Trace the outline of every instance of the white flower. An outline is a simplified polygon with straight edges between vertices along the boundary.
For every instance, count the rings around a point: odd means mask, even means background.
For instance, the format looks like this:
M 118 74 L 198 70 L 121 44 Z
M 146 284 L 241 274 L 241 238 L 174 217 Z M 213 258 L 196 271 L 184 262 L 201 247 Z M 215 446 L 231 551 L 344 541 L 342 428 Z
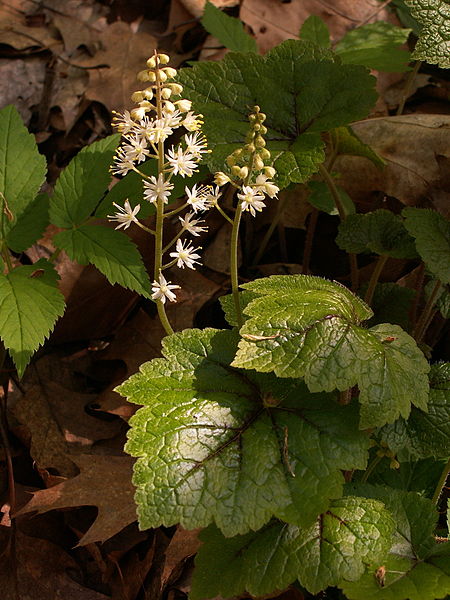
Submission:
M 183 177 L 187 176 L 191 177 L 194 171 L 197 170 L 197 165 L 196 158 L 190 153 L 185 153 L 179 145 L 176 151 L 173 147 L 168 151 L 168 153 L 166 156 L 167 160 L 174 175 L 180 174 Z
M 183 217 L 178 217 L 181 223 L 184 230 L 197 237 L 201 232 L 207 231 L 207 227 L 199 225 L 205 223 L 205 221 L 201 219 L 193 219 L 195 213 L 188 213 Z
M 209 190 L 208 196 L 207 199 L 210 206 L 216 206 L 220 197 L 222 193 L 218 185 L 214 186 L 216 187 L 210 186 L 208 186 Z
M 251 215 L 255 216 L 255 211 L 261 211 L 265 206 L 264 201 L 264 196 L 260 194 L 250 186 L 242 186 L 242 193 L 236 195 L 241 201 L 241 207 L 243 211 L 250 211 Z
M 186 134 L 184 137 L 186 145 L 186 152 L 190 153 L 196 157 L 200 157 L 202 153 L 207 153 L 207 146 L 206 137 L 201 134 L 201 133 L 197 131 L 190 135 Z
M 189 131 L 196 131 L 200 129 L 203 123 L 202 115 L 197 115 L 192 112 L 188 112 L 183 120 L 182 125 Z
M 156 204 L 159 199 L 163 200 L 164 204 L 168 202 L 168 198 L 170 195 L 170 191 L 173 189 L 174 185 L 169 182 L 164 180 L 163 174 L 159 174 L 158 179 L 151 175 L 150 181 L 144 180 L 144 192 L 143 197 L 148 201 Z
M 128 143 L 122 145 L 122 149 L 127 160 L 131 162 L 137 162 L 138 164 L 146 159 L 146 158 L 150 153 L 147 147 L 147 140 L 136 135 L 132 137 L 125 137 L 125 139 Z
M 127 158 L 123 149 L 119 147 L 116 152 L 116 154 L 113 159 L 114 164 L 111 167 L 111 172 L 115 175 L 121 175 L 125 176 L 128 172 L 134 169 L 134 165 L 132 161 Z
M 114 229 L 118 229 L 122 228 L 126 229 L 130 226 L 132 222 L 138 223 L 138 219 L 136 217 L 140 210 L 140 204 L 137 204 L 134 209 L 132 209 L 128 200 L 126 200 L 123 207 L 119 206 L 118 204 L 114 203 L 112 204 L 119 210 L 113 215 L 108 215 L 107 218 L 111 221 L 116 221 L 120 224 Z
M 113 120 L 113 124 L 117 129 L 120 133 L 125 134 L 132 132 L 136 126 L 136 122 L 131 118 L 129 111 L 125 110 L 123 114 L 119 113 L 115 111 L 112 111 L 114 115 Z
M 280 190 L 272 181 L 268 181 L 268 176 L 262 173 L 257 176 L 255 185 L 253 187 L 254 190 L 259 191 L 266 193 L 269 197 L 274 198 Z
M 198 262 L 200 255 L 195 253 L 197 249 L 192 246 L 190 241 L 186 242 L 186 246 L 184 246 L 185 243 L 178 239 L 176 246 L 176 251 L 170 253 L 170 256 L 177 259 L 177 266 L 180 268 L 184 268 L 186 265 L 188 268 L 195 269 L 194 263 Z
M 177 110 L 171 113 L 166 113 L 163 109 L 163 120 L 164 120 L 167 127 L 176 128 L 180 126 L 182 120 L 182 116 L 179 110 Z
M 156 300 L 160 300 L 164 305 L 166 298 L 170 300 L 168 301 L 174 302 L 176 301 L 176 297 L 175 293 L 170 290 L 176 289 L 180 289 L 180 286 L 168 283 L 161 273 L 159 276 L 159 282 L 155 281 L 152 284 L 152 294 L 151 298 L 156 301 Z
M 140 121 L 140 127 L 142 135 L 150 142 L 157 143 L 166 139 L 173 133 L 173 129 L 168 123 L 166 118 L 158 119 L 151 119 L 146 117 Z
M 186 202 L 193 207 L 194 212 L 207 210 L 210 206 L 210 186 L 200 186 L 198 189 L 195 183 L 191 190 L 186 185 L 185 190 L 188 197 Z

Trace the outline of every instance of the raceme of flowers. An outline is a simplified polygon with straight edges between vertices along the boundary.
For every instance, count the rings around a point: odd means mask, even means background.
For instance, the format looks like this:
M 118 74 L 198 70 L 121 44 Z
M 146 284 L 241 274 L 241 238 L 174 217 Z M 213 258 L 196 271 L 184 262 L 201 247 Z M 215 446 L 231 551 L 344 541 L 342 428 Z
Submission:
M 171 260 L 164 265 L 160 261 L 160 270 L 155 265 L 155 280 L 152 285 L 152 299 L 163 304 L 167 301 L 176 302 L 175 290 L 180 287 L 167 281 L 160 271 L 173 266 L 194 269 L 200 264 L 199 247 L 194 247 L 190 241 L 180 239 L 183 234 L 197 236 L 208 230 L 205 222 L 197 214 L 216 207 L 231 221 L 219 206 L 222 185 L 230 184 L 238 190 L 237 197 L 242 211 L 248 211 L 253 216 L 265 207 L 264 196 L 275 197 L 279 188 L 270 180 L 276 171 L 266 164 L 270 158 L 263 136 L 267 130 L 262 124 L 266 116 L 255 106 L 255 112 L 249 117 L 251 128 L 244 147 L 236 151 L 227 158 L 228 173 L 220 172 L 215 175 L 215 186 L 194 184 L 185 186 L 186 199 L 184 204 L 174 210 L 164 213 L 164 206 L 168 204 L 174 188 L 173 177 L 189 178 L 197 171 L 204 154 L 208 152 L 206 139 L 201 130 L 203 116 L 193 113 L 190 100 L 181 98 L 183 87 L 174 81 L 176 70 L 167 66 L 169 58 L 166 54 L 156 54 L 147 60 L 147 68 L 139 73 L 137 79 L 148 86 L 132 94 L 132 100 L 138 105 L 133 110 L 114 114 L 113 124 L 122 135 L 121 143 L 116 152 L 111 170 L 115 176 L 125 176 L 131 171 L 137 172 L 143 180 L 143 200 L 155 205 L 161 218 L 188 210 L 184 215 L 178 217 L 182 229 L 169 244 L 161 248 L 162 253 L 169 251 L 175 244 L 175 249 L 169 253 Z M 138 220 L 141 204 L 132 207 L 127 199 L 122 207 L 114 203 L 117 213 L 107 216 L 110 221 L 118 223 L 116 229 L 127 229 L 133 223 L 155 236 L 155 231 L 150 230 Z M 158 162 L 158 176 L 145 174 L 138 166 L 151 158 Z M 179 143 L 166 148 L 167 139 L 180 127 L 186 130 Z

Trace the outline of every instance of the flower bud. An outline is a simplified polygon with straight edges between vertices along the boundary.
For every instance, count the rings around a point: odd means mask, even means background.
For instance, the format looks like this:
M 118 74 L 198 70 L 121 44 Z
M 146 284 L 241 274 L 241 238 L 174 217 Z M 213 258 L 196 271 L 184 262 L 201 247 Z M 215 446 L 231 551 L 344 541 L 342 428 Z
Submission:
M 260 128 L 260 132 L 263 136 L 264 135 L 267 133 L 267 128 L 265 126 L 261 125 Z
M 262 158 L 260 156 L 256 155 L 254 158 L 254 169 L 258 171 L 262 170 L 264 167 L 264 162 Z
M 236 166 L 236 158 L 231 154 L 226 158 L 226 162 L 229 167 L 234 167 L 235 164 Z
M 214 176 L 214 181 L 218 186 L 222 186 L 230 182 L 230 180 L 229 176 L 222 172 L 217 172 Z
M 270 151 L 265 148 L 263 148 L 259 151 L 259 155 L 265 162 L 265 160 L 269 160 L 271 156 Z
M 164 70 L 160 70 L 159 73 L 159 80 L 163 83 L 167 81 L 168 77 Z M 155 81 L 156 79 L 156 74 L 155 76 Z
M 168 100 L 172 94 L 172 90 L 168 87 L 164 87 L 163 89 L 162 87 L 161 94 L 162 98 Z
M 153 90 L 151 87 L 149 87 L 142 91 L 146 100 L 150 100 L 152 99 L 154 95 Z
M 245 179 L 248 175 L 248 167 L 245 166 L 240 169 L 239 176 L 241 179 Z
M 150 109 L 146 109 L 145 107 L 141 107 L 133 109 L 132 109 L 130 114 L 133 120 L 139 121 L 143 119 L 146 113 Z
M 179 95 L 181 94 L 183 90 L 183 86 L 179 84 L 175 83 L 169 83 L 166 85 L 170 86 L 174 95 Z
M 149 69 L 153 69 L 155 68 L 157 63 L 156 61 L 156 57 L 155 56 L 151 56 L 146 62 L 147 66 Z
M 145 97 L 144 92 L 140 91 L 135 91 L 131 96 L 131 100 L 136 103 L 137 103 L 141 102 L 144 98 Z
M 240 178 L 241 167 L 237 166 L 239 165 L 235 165 L 231 167 L 231 172 L 233 176 Z
M 158 56 L 159 63 L 163 65 L 168 64 L 169 60 L 170 62 L 170 57 L 166 54 L 161 53 L 161 54 L 156 55 Z
M 169 79 L 170 78 L 174 78 L 177 74 L 177 70 L 171 67 L 165 67 L 163 70 L 163 71 Z
M 267 177 L 272 178 L 275 176 L 276 172 L 276 171 L 273 167 L 267 166 L 265 167 L 264 168 L 264 173 Z
M 264 148 L 266 144 L 265 140 L 264 139 L 261 135 L 257 135 L 255 139 L 255 146 L 258 148 Z
M 142 82 L 153 81 L 154 81 L 154 79 L 150 79 L 149 72 L 148 70 L 141 70 L 137 75 L 137 80 Z
M 166 112 L 171 113 L 175 112 L 176 108 L 176 106 L 171 102 L 167 100 L 164 103 L 164 108 Z
M 190 111 L 192 106 L 192 102 L 189 100 L 185 99 L 181 99 L 181 100 L 175 102 L 178 108 L 182 113 Z

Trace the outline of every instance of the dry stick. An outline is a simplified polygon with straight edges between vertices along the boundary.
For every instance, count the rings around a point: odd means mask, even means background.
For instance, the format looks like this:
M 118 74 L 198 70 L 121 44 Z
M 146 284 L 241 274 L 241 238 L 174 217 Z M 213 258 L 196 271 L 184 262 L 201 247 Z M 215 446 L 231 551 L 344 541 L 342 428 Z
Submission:
M 441 285 L 441 281 L 437 280 L 429 297 L 423 311 L 421 316 L 417 322 L 415 329 L 414 327 L 413 336 L 417 343 L 421 342 L 426 330 L 429 323 L 429 319 L 432 312 L 437 297 L 442 284 Z
M 409 73 L 406 81 L 401 100 L 396 113 L 397 116 L 402 115 L 405 105 L 407 99 L 410 95 L 414 80 L 422 64 L 422 61 L 416 61 L 413 68 Z
M 377 262 L 371 276 L 367 290 L 365 296 L 364 301 L 370 306 L 372 302 L 375 289 L 379 279 L 381 273 L 387 261 L 388 257 L 387 255 L 380 255 L 377 260 Z
M 317 208 L 313 208 L 312 212 L 311 212 L 307 228 L 302 265 L 302 274 L 308 275 L 310 271 L 310 260 L 311 258 L 313 241 L 318 219 L 319 211 Z

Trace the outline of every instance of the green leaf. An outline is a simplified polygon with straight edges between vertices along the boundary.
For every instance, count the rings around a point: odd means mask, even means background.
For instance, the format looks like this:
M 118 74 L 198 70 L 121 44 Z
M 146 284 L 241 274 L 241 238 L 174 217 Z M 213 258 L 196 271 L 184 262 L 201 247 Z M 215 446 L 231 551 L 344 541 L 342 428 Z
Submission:
M 133 209 L 139 203 L 140 204 L 139 219 L 144 219 L 156 212 L 155 205 L 143 200 L 143 182 L 142 178 L 138 173 L 131 171 L 124 177 L 117 182 L 105 196 L 98 207 L 95 212 L 95 216 L 99 218 L 105 218 L 117 210 L 113 207 L 113 202 L 122 206 L 127 199 Z M 188 181 L 179 175 L 171 177 L 171 182 L 174 186 L 169 199 L 170 204 L 185 194 L 185 188 L 187 184 L 189 188 L 195 183 L 204 181 L 210 173 L 208 168 L 204 165 L 200 165 L 199 170 L 192 175 Z M 139 170 L 147 175 L 152 175 L 157 177 L 158 173 L 157 161 L 153 159 L 145 162 L 139 165 Z
M 336 45 L 335 51 L 341 59 L 343 63 L 363 65 L 369 68 L 387 72 L 403 72 L 407 70 L 410 59 L 410 52 L 399 47 L 406 42 L 411 30 L 398 27 L 388 22 L 379 21 L 374 23 L 367 24 L 349 31 Z
M 339 231 L 336 242 L 340 248 L 348 252 L 357 254 L 367 251 L 395 258 L 413 258 L 417 256 L 413 239 L 409 234 L 401 217 L 394 214 L 389 210 L 380 209 L 364 214 L 357 214 L 351 215 L 339 224 Z
M 405 218 L 405 225 L 410 234 L 415 238 L 416 246 L 418 252 L 428 268 L 442 283 L 446 284 L 450 283 L 450 222 L 437 212 L 430 209 L 425 209 L 409 207 L 403 209 L 402 213 Z
M 450 29 L 449 6 L 448 0 L 405 0 L 405 4 L 410 8 L 412 15 L 422 26 L 419 38 L 412 56 L 416 60 L 422 60 L 432 64 L 436 64 L 443 68 L 450 68 Z
M 72 160 L 59 176 L 52 196 L 50 200 L 50 219 L 52 224 L 64 228 L 70 228 L 74 225 L 79 225 L 89 217 L 94 211 L 106 190 L 111 179 L 109 168 L 120 139 L 120 134 L 114 134 L 83 148 Z
M 428 363 L 412 338 L 396 325 L 378 325 L 368 330 L 359 324 L 373 315 L 369 307 L 344 287 L 317 277 L 297 275 L 264 278 L 241 286 L 260 295 L 246 306 L 245 313 L 250 317 L 240 330 L 242 338 L 233 366 L 265 372 L 273 372 L 280 377 L 303 377 L 311 392 L 349 389 L 357 384 L 360 390 L 361 414 L 361 428 L 380 426 L 394 421 L 400 416 L 409 417 L 411 402 L 425 410 L 428 396 Z
M 321 133 L 367 116 L 376 98 L 373 78 L 364 67 L 338 64 L 331 51 L 305 41 L 287 40 L 265 55 L 229 53 L 222 61 L 196 63 L 193 68 L 180 70 L 178 78 L 184 89 L 184 94 L 193 101 L 195 109 L 206 117 L 204 129 L 212 151 L 207 160 L 211 171 L 223 170 L 224 161 L 231 152 L 244 145 L 249 126 L 248 115 L 254 105 L 258 105 L 267 116 L 265 123 L 268 129 L 266 140 L 274 162 L 280 187 L 285 187 L 291 182 L 304 183 L 317 170 L 324 157 Z
M 336 585 L 341 579 L 356 580 L 363 574 L 367 564 L 384 558 L 390 547 L 395 524 L 381 502 L 355 497 L 346 497 L 332 502 L 328 511 L 319 517 L 316 523 L 306 530 L 285 523 L 273 522 L 259 531 L 227 539 L 213 525 L 202 532 L 200 538 L 203 543 L 196 558 L 196 564 L 190 597 L 191 600 L 202 600 L 206 598 L 240 596 L 246 591 L 255 597 L 288 587 L 296 578 L 310 592 L 314 594 L 331 585 Z
M 55 235 L 53 239 L 55 244 L 66 252 L 71 259 L 83 264 L 93 263 L 99 271 L 105 275 L 111 284 L 117 283 L 146 297 L 150 297 L 150 281 L 142 261 L 142 258 L 136 246 L 124 233 L 98 225 L 84 225 L 77 228 L 63 231 Z
M 400 21 L 405 27 L 409 28 L 413 31 L 415 35 L 419 36 L 420 32 L 420 26 L 416 20 L 412 17 L 410 9 L 406 5 L 404 0 L 392 0 L 390 7 L 394 8 Z
M 238 320 L 236 314 L 234 299 L 232 294 L 227 294 L 229 295 L 221 296 L 219 299 L 222 309 L 225 314 L 225 318 L 229 325 L 234 326 L 234 327 L 238 326 Z M 240 305 L 242 312 L 249 302 L 255 299 L 257 295 L 250 291 L 239 291 Z
M 16 224 L 30 203 L 32 203 L 45 179 L 46 171 L 46 160 L 38 151 L 34 136 L 27 131 L 18 112 L 14 106 L 10 105 L 0 110 L 0 237 L 6 235 Z M 13 220 L 8 219 L 4 210 L 4 202 Z
M 53 328 L 57 318 L 63 314 L 65 306 L 64 298 L 58 289 L 57 284 L 59 277 L 51 264 L 43 258 L 32 265 L 22 266 L 14 269 L 6 275 L 0 274 L 0 336 L 5 346 L 8 350 L 21 377 L 32 355 L 48 336 Z
M 186 528 L 204 527 L 214 521 L 227 537 L 259 529 L 274 516 L 301 526 L 310 526 L 328 508 L 330 499 L 341 497 L 343 480 L 341 469 L 354 468 L 355 464 L 366 465 L 368 437 L 357 429 L 357 412 L 354 406 L 337 407 L 333 395 L 311 395 L 300 381 L 277 380 L 274 376 L 239 371 L 230 366 L 236 350 L 237 331 L 205 329 L 185 331 L 166 337 L 163 342 L 163 359 L 155 359 L 141 366 L 141 370 L 116 390 L 133 402 L 146 405 L 131 418 L 127 452 L 138 458 L 133 476 L 140 528 L 179 523 Z
M 317 209 L 332 215 L 339 215 L 335 202 L 328 185 L 324 182 L 318 181 L 309 181 L 307 185 L 311 193 L 308 198 L 308 202 Z M 336 186 L 342 204 L 347 215 L 355 213 L 355 206 L 352 200 L 345 190 L 339 186 Z
M 391 468 L 390 464 L 391 458 L 384 458 L 369 477 L 368 482 L 406 491 L 415 491 L 428 498 L 432 497 L 441 474 L 445 466 L 445 461 L 429 458 L 411 462 L 401 462 L 399 468 Z
M 319 17 L 315 15 L 310 15 L 304 22 L 300 30 L 300 38 L 307 41 L 314 43 L 321 47 L 328 48 L 331 46 L 329 30 L 324 21 Z
M 386 507 L 394 516 L 397 523 L 394 541 L 390 555 L 381 563 L 374 563 L 358 582 L 341 582 L 340 586 L 349 600 L 433 600 L 446 597 L 450 592 L 450 543 L 436 545 L 433 534 L 438 515 L 432 502 L 414 493 L 408 493 L 376 486 L 351 484 L 346 487 L 351 494 L 357 493 L 380 500 L 385 503 Z M 385 576 L 381 578 L 376 576 L 379 566 L 384 566 Z
M 450 285 L 444 285 L 446 286 L 441 285 L 438 291 L 436 299 L 436 306 L 444 319 L 450 319 Z M 431 295 L 433 289 L 437 283 L 437 280 L 432 280 L 424 287 L 425 297 L 428 299 Z
M 43 234 L 49 222 L 48 216 L 49 204 L 47 194 L 42 193 L 37 196 L 24 210 L 6 236 L 6 241 L 9 248 L 18 253 L 22 252 L 32 246 Z
M 430 373 L 430 393 L 427 412 L 413 408 L 409 420 L 400 419 L 391 425 L 385 426 L 380 432 L 381 439 L 387 443 L 391 450 L 397 453 L 399 460 L 408 460 L 427 457 L 444 458 L 450 456 L 450 363 L 440 363 L 432 366 Z
M 227 48 L 236 52 L 252 52 L 256 53 L 258 50 L 256 40 L 246 33 L 242 23 L 239 19 L 229 16 L 207 0 L 201 22 L 203 26 L 209 33 L 215 37 Z
M 370 146 L 362 142 L 350 127 L 338 127 L 331 131 L 330 133 L 333 143 L 334 150 L 338 155 L 343 154 L 345 155 L 360 156 L 364 157 L 370 160 L 373 164 L 379 168 L 383 168 L 386 164 L 384 159 L 377 154 Z
M 390 323 L 398 325 L 404 329 L 408 329 L 409 325 L 409 319 L 408 314 L 415 294 L 415 290 L 392 283 L 380 283 L 376 286 L 372 302 L 372 308 L 374 312 L 374 316 L 366 323 L 371 326 L 389 321 Z M 360 295 L 363 295 L 367 286 L 360 290 Z

